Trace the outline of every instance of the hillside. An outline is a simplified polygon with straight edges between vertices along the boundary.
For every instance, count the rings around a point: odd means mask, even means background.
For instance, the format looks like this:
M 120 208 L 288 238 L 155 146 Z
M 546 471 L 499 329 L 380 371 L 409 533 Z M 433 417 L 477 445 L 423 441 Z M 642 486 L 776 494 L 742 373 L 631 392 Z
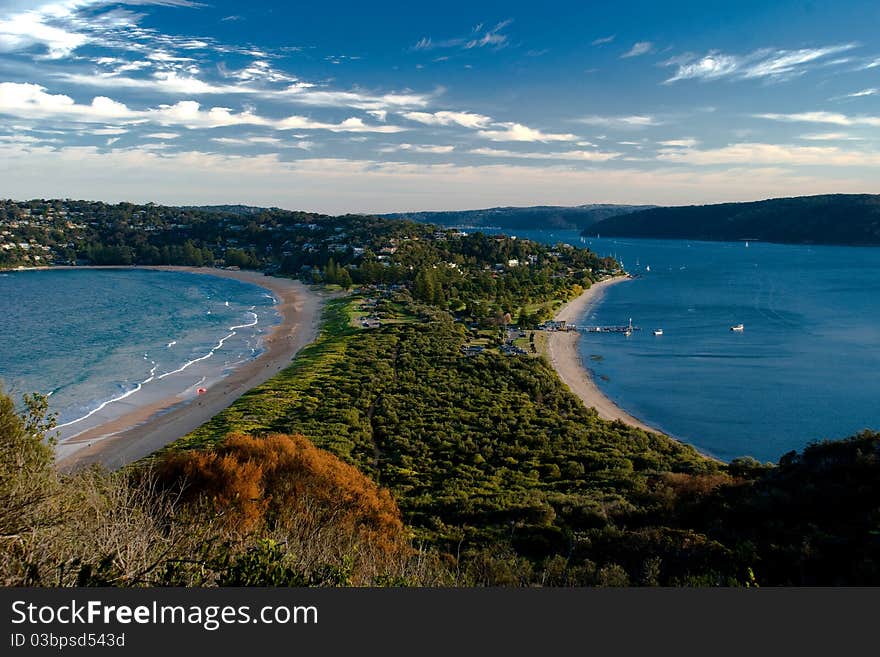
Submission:
M 609 236 L 730 241 L 749 239 L 781 243 L 818 244 L 880 245 L 880 195 L 847 195 L 840 194 L 763 200 L 755 202 L 718 204 L 712 205 L 654 208 L 608 218 L 598 222 L 589 228 L 589 234 L 599 233 Z
M 553 229 L 584 229 L 604 219 L 652 207 L 642 206 L 592 204 L 573 207 L 555 206 L 509 207 L 498 207 L 478 210 L 430 212 L 393 213 L 382 216 L 393 219 L 406 219 L 423 223 L 437 224 L 447 226 L 477 228 L 497 228 L 508 230 Z
M 221 214 L 245 216 L 258 215 L 267 211 L 276 211 L 281 209 L 276 207 L 268 208 L 244 205 L 217 205 L 195 206 L 181 206 L 181 210 L 194 210 L 202 212 L 208 212 Z

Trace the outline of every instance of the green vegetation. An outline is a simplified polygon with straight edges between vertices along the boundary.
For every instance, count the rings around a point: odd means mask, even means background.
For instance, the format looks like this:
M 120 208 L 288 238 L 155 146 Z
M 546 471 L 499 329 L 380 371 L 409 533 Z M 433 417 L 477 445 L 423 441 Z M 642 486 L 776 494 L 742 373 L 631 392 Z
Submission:
M 654 238 L 733 241 L 738 240 L 758 240 L 783 243 L 866 245 L 880 245 L 880 195 L 849 195 L 840 194 L 776 199 L 753 202 L 649 209 L 606 219 L 585 230 L 584 234 L 592 235 L 598 232 L 603 235 Z
M 492 228 L 507 230 L 533 230 L 538 229 L 551 230 L 584 229 L 603 219 L 633 212 L 654 206 L 640 206 L 601 204 L 591 204 L 571 207 L 557 206 L 499 207 L 477 210 L 426 212 L 392 213 L 383 216 L 387 218 L 400 219 L 453 227 Z

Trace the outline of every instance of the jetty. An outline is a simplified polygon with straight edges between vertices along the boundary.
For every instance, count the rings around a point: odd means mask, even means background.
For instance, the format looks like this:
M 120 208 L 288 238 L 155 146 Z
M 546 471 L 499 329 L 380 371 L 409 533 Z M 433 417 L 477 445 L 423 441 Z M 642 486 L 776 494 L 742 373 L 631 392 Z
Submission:
M 576 330 L 587 333 L 625 333 L 635 331 L 641 331 L 640 327 L 629 325 L 624 325 L 622 326 L 593 326 L 573 327 L 569 330 Z
M 640 327 L 634 326 L 630 318 L 628 325 L 596 326 L 585 326 L 581 327 L 570 325 L 570 330 L 576 330 L 587 333 L 623 333 L 628 335 L 635 331 L 641 331 Z

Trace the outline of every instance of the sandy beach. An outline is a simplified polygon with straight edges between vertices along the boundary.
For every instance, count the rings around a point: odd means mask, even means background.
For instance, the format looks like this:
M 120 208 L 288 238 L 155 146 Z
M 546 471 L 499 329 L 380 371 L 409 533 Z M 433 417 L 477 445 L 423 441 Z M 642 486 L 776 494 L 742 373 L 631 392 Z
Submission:
M 135 408 L 120 417 L 88 430 L 58 445 L 56 465 L 62 472 L 97 463 L 114 470 L 144 457 L 192 431 L 230 405 L 245 392 L 261 384 L 287 366 L 298 351 L 317 337 L 323 298 L 298 281 L 264 275 L 258 272 L 188 267 L 142 267 L 146 269 L 189 272 L 197 274 L 230 278 L 260 286 L 272 292 L 278 300 L 276 308 L 282 320 L 264 340 L 264 351 L 255 359 L 244 363 L 198 397 L 183 402 L 173 397 L 148 406 Z
M 586 407 L 595 408 L 600 418 L 607 420 L 619 420 L 627 424 L 648 431 L 659 432 L 635 418 L 619 407 L 599 390 L 587 368 L 582 363 L 577 346 L 581 335 L 578 331 L 548 332 L 547 349 L 547 356 L 559 376 L 572 392 L 580 398 Z M 578 297 L 562 307 L 555 317 L 556 320 L 576 323 L 593 304 L 597 303 L 608 287 L 630 280 L 628 277 L 621 276 L 604 280 L 594 284 Z

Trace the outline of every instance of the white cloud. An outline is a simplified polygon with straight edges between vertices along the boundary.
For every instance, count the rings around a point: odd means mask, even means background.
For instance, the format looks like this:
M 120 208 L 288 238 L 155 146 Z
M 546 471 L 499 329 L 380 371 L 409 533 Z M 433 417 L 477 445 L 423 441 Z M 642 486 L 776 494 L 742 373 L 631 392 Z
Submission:
M 492 122 L 491 117 L 469 112 L 445 111 L 431 112 L 407 112 L 400 114 L 406 119 L 427 125 L 438 126 L 449 126 L 455 124 L 468 128 L 475 129 L 488 127 Z
M 89 122 L 104 122 L 110 119 L 132 120 L 138 114 L 130 110 L 123 104 L 101 96 L 95 97 L 90 105 L 80 105 L 66 95 L 54 95 L 46 93 L 45 88 L 39 85 L 26 83 L 0 83 L 0 112 L 27 119 L 52 117 L 71 118 Z
M 665 82 L 674 82 L 679 80 L 695 78 L 705 80 L 713 80 L 734 74 L 740 69 L 740 60 L 734 56 L 717 53 L 713 53 L 687 63 L 680 64 L 676 74 Z
M 841 59 L 824 62 L 819 61 L 835 54 L 855 48 L 856 44 L 850 43 L 817 48 L 807 48 L 795 50 L 769 49 L 758 50 L 746 55 L 734 55 L 713 51 L 703 56 L 686 54 L 665 61 L 664 66 L 677 66 L 676 73 L 665 82 L 670 83 L 688 79 L 715 80 L 723 78 L 784 80 L 801 75 L 808 71 L 810 65 L 839 65 L 849 60 Z
M 595 162 L 603 162 L 620 157 L 620 153 L 593 151 L 575 150 L 571 151 L 543 153 L 539 152 L 526 152 L 487 148 L 478 148 L 467 151 L 472 154 L 490 157 L 521 159 L 556 160 Z
M 114 3 L 109 0 L 43 0 L 34 7 L 17 11 L 10 11 L 0 17 L 0 52 L 19 52 L 38 47 L 43 50 L 43 56 L 50 59 L 61 59 L 69 56 L 77 49 L 94 40 L 91 28 L 114 25 L 118 27 L 126 25 L 139 16 L 119 9 L 111 9 L 96 19 L 99 25 L 91 25 L 78 14 L 84 10 L 116 4 L 131 5 L 196 6 L 187 0 L 131 0 Z
M 815 141 L 861 141 L 862 139 L 843 132 L 827 132 L 825 133 L 816 133 L 804 134 L 799 136 L 800 139 Z
M 355 117 L 348 118 L 337 124 L 318 122 L 306 117 L 298 116 L 292 116 L 284 119 L 273 121 L 270 125 L 282 130 L 299 129 L 306 129 L 313 130 L 318 129 L 336 132 L 375 133 L 382 133 L 389 134 L 405 131 L 402 127 L 387 125 L 378 126 L 365 124 L 362 119 Z
M 255 60 L 251 64 L 240 70 L 231 72 L 226 71 L 226 75 L 246 82 L 254 81 L 275 83 L 288 82 L 296 82 L 297 78 L 274 68 L 269 62 L 261 60 Z
M 153 139 L 168 140 L 179 138 L 180 134 L 179 133 L 167 132 L 156 132 L 154 133 L 149 133 L 144 135 L 144 137 Z
M 105 128 L 90 130 L 90 134 L 97 135 L 119 135 L 128 133 L 130 131 L 128 129 L 117 127 L 107 127 Z
M 827 112 L 823 111 L 815 111 L 811 112 L 805 112 L 788 114 L 776 113 L 767 113 L 755 115 L 756 118 L 760 118 L 777 121 L 786 122 L 799 122 L 829 124 L 843 126 L 863 126 L 880 127 L 880 117 L 859 115 L 857 116 L 851 116 L 840 113 Z
M 398 152 L 402 151 L 431 154 L 447 154 L 455 150 L 453 145 L 422 145 L 403 143 L 395 145 L 380 148 L 378 152 L 387 153 Z
M 0 113 L 26 118 L 47 118 L 66 119 L 89 123 L 102 123 L 115 122 L 125 124 L 147 122 L 170 126 L 180 126 L 190 128 L 213 128 L 237 125 L 255 125 L 281 130 L 327 130 L 335 132 L 394 133 L 404 131 L 402 127 L 387 125 L 376 126 L 365 124 L 361 118 L 352 117 L 337 123 L 315 121 L 307 117 L 295 115 L 280 119 L 266 118 L 248 110 L 235 112 L 228 108 L 218 107 L 203 110 L 197 101 L 187 100 L 144 110 L 135 110 L 109 98 L 100 96 L 93 98 L 91 105 L 77 104 L 70 96 L 49 94 L 41 85 L 25 83 L 0 83 Z
M 620 56 L 623 58 L 628 58 L 635 57 L 651 53 L 654 49 L 654 43 L 647 41 L 643 41 L 634 43 L 630 50 Z
M 880 153 L 863 151 L 847 151 L 834 146 L 804 146 L 758 143 L 738 143 L 715 149 L 701 150 L 684 150 L 674 149 L 658 152 L 658 159 L 662 161 L 700 165 L 736 164 L 751 165 L 777 164 L 792 165 L 847 166 L 875 166 L 880 164 Z
M 843 98 L 854 98 L 870 96 L 876 95 L 880 94 L 880 89 L 876 88 L 870 88 L 844 95 Z
M 589 116 L 577 119 L 577 122 L 589 125 L 621 129 L 636 129 L 660 125 L 662 124 L 655 117 L 648 115 L 625 115 L 623 116 Z
M 682 139 L 667 140 L 658 142 L 660 145 L 674 148 L 678 147 L 683 148 L 692 148 L 698 145 L 699 141 L 695 139 L 691 138 L 686 138 Z
M 303 105 L 334 107 L 350 107 L 363 110 L 395 110 L 426 107 L 432 100 L 432 96 L 411 92 L 394 92 L 382 94 L 375 94 L 359 91 L 340 91 L 316 89 L 311 84 L 296 83 L 279 92 L 275 92 L 273 96 L 285 98 Z
M 494 141 L 541 142 L 572 141 L 576 141 L 580 139 L 575 135 L 567 133 L 545 133 L 537 129 L 530 128 L 522 124 L 510 122 L 501 122 L 493 125 L 504 128 L 500 130 L 480 130 L 477 134 L 482 137 Z
M 596 46 L 610 43 L 614 41 L 616 35 L 611 35 L 609 36 L 603 37 L 595 39 L 591 42 L 591 45 Z
M 70 17 L 81 2 L 61 2 L 53 5 L 47 5 L 7 15 L 0 19 L 0 52 L 16 52 L 39 46 L 44 48 L 46 57 L 53 59 L 65 57 L 89 41 L 85 35 L 49 24 L 54 20 Z
M 226 137 L 213 137 L 210 141 L 226 145 L 246 145 L 261 144 L 276 145 L 282 142 L 281 140 L 276 138 L 246 137 L 242 138 Z
M 248 94 L 260 94 L 260 90 L 250 87 L 238 85 L 217 85 L 205 82 L 194 77 L 181 75 L 175 71 L 159 71 L 147 78 L 136 78 L 121 76 L 114 73 L 93 73 L 89 74 L 75 73 L 56 73 L 55 78 L 68 83 L 91 87 L 116 89 L 129 88 L 148 90 L 174 95 Z

